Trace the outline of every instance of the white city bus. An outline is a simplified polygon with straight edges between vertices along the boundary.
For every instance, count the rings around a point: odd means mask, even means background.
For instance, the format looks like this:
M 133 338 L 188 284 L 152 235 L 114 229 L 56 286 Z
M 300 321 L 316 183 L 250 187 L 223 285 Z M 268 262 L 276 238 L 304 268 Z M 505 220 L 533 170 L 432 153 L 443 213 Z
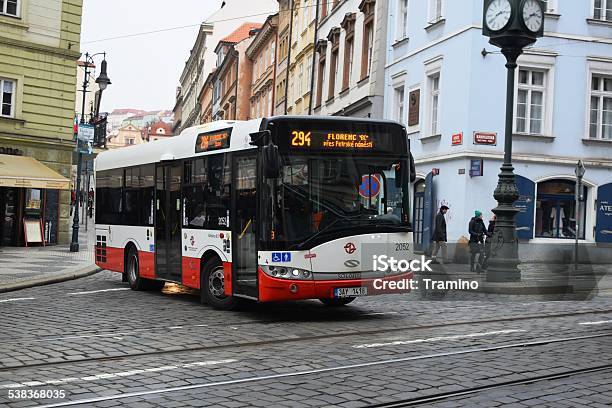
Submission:
M 164 140 L 103 152 L 96 158 L 96 262 L 100 267 L 121 273 L 132 289 L 160 288 L 166 282 L 174 282 L 200 290 L 202 301 L 218 308 L 233 308 L 242 298 L 264 302 L 319 298 L 325 305 L 344 305 L 358 296 L 385 293 L 375 282 L 403 280 L 412 277 L 410 272 L 372 270 L 372 254 L 403 255 L 412 248 L 412 231 L 409 219 L 409 192 L 413 169 L 405 127 L 395 122 L 351 118 L 282 116 L 246 121 L 220 121 L 185 129 L 180 135 Z

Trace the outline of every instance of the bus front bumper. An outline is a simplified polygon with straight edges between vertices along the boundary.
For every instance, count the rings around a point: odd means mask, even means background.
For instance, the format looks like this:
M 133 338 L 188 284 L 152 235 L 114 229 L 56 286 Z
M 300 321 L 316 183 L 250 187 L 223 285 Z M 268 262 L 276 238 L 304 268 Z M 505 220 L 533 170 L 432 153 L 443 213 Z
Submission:
M 409 281 L 413 279 L 413 272 L 376 279 L 338 280 L 300 280 L 282 279 L 271 277 L 258 268 L 259 282 L 259 301 L 263 302 L 296 300 L 329 298 L 334 298 L 335 289 L 340 288 L 356 288 L 363 287 L 367 288 L 367 296 L 374 295 L 400 293 L 410 293 Z M 401 284 L 402 289 L 396 288 Z M 395 283 L 390 285 L 391 281 Z

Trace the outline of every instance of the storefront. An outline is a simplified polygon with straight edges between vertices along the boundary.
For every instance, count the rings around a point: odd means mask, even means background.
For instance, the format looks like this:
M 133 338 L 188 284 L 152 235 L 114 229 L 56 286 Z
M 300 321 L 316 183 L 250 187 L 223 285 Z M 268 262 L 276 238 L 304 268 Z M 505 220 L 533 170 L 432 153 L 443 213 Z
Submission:
M 15 155 L 0 154 L 0 246 L 19 246 L 26 245 L 35 235 L 40 234 L 45 244 L 54 244 L 58 243 L 59 223 L 60 217 L 59 210 L 60 190 L 69 190 L 69 180 L 33 158 Z M 30 229 L 30 240 L 24 227 L 27 223 Z M 33 230 L 37 234 L 32 234 Z

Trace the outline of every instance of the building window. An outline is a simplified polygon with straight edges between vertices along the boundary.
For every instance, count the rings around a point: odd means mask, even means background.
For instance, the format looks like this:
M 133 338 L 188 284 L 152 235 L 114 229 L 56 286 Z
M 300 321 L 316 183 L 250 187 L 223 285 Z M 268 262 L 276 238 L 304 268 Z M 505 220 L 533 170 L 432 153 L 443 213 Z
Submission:
M 545 238 L 557 238 L 574 239 L 576 236 L 576 201 L 575 196 L 576 182 L 569 180 L 550 180 L 538 184 L 538 188 L 536 205 L 535 236 Z M 578 239 L 585 239 L 585 225 L 586 217 L 585 204 L 588 191 L 587 187 L 584 186 L 578 208 Z
M 342 89 L 343 91 L 349 88 L 352 74 L 354 57 L 354 45 L 355 23 L 356 13 L 346 14 L 345 18 L 341 24 L 345 31 L 344 55 L 343 68 L 343 74 Z
M 0 0 L 0 14 L 2 14 L 17 17 L 19 16 L 19 0 Z
M 328 13 L 327 2 L 325 0 L 321 2 L 320 18 L 322 19 L 326 17 Z
M 317 46 L 317 51 L 319 55 L 319 59 L 317 77 L 317 85 L 316 106 L 320 106 L 322 103 L 323 86 L 325 81 L 326 63 L 326 52 L 327 44 L 325 40 L 320 40 Z
M 437 22 L 443 19 L 443 5 L 442 0 L 429 0 L 429 23 L 432 24 Z
M 360 6 L 361 10 L 364 14 L 365 18 L 364 20 L 362 56 L 361 67 L 361 78 L 362 80 L 366 78 L 370 75 L 372 61 L 373 57 L 374 35 L 374 18 L 375 0 L 364 0 Z
M 310 93 L 311 91 L 310 87 L 311 89 L 312 69 L 312 60 L 308 57 L 306 68 L 305 77 L 306 75 L 305 87 L 306 93 Z
M 599 20 L 608 21 L 612 21 L 612 0 L 594 0 L 593 18 Z
M 303 93 L 304 73 L 304 66 L 305 65 L 301 64 L 299 66 L 297 92 L 297 98 L 298 98 L 302 97 Z
M 302 31 L 306 31 L 307 27 L 308 29 L 309 19 L 306 17 L 310 16 L 310 7 L 309 2 L 308 0 L 304 0 L 302 25 Z
M 398 0 L 398 23 L 397 36 L 397 40 L 402 40 L 408 36 L 408 0 Z
M 601 139 L 612 140 L 612 76 L 594 75 L 593 74 L 591 84 L 589 132 L 589 137 L 593 139 Z
M 396 107 L 395 120 L 400 123 L 405 123 L 404 116 L 404 97 L 405 95 L 404 86 L 400 86 L 402 87 L 395 88 L 395 105 Z
M 338 68 L 339 46 L 340 28 L 336 27 L 331 30 L 329 36 L 328 34 L 328 39 L 331 43 L 331 50 L 329 70 L 328 93 L 328 99 L 332 99 L 335 94 L 335 86 L 338 79 Z
M 440 72 L 429 74 L 428 79 L 430 93 L 429 96 L 429 105 L 428 109 L 429 113 L 429 120 L 430 124 L 429 128 L 430 132 L 430 135 L 439 135 L 439 117 L 440 95 Z
M 546 96 L 547 71 L 542 70 L 520 69 L 518 76 L 518 86 L 515 131 L 519 133 L 534 134 L 543 134 L 546 108 L 545 104 Z
M 15 95 L 15 82 L 10 80 L 0 79 L 1 105 L 0 116 L 14 117 Z
M 544 9 L 546 13 L 555 13 L 556 11 L 556 0 L 543 0 L 544 5 Z

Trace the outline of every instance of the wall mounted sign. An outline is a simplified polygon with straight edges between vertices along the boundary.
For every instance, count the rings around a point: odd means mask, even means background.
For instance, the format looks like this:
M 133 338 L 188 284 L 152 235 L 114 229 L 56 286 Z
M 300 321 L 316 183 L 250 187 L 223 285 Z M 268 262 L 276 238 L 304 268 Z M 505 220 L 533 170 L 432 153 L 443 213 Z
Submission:
M 478 177 L 483 176 L 483 160 L 481 159 L 472 159 L 474 160 L 470 160 L 470 177 Z
M 497 133 L 485 132 L 474 132 L 474 144 L 481 145 L 496 145 L 497 139 Z
M 612 243 L 612 183 L 598 187 L 598 190 L 596 228 L 596 242 L 601 243 Z
M 16 148 L 6 147 L 0 146 L 0 154 L 10 155 L 14 155 L 19 156 L 23 155 L 23 154 L 22 150 Z
M 453 146 L 458 145 L 462 145 L 463 143 L 463 133 L 461 132 L 452 135 L 452 144 Z
M 408 112 L 408 126 L 414 126 L 419 124 L 420 108 L 420 89 L 417 89 L 410 92 L 408 100 L 409 100 Z

